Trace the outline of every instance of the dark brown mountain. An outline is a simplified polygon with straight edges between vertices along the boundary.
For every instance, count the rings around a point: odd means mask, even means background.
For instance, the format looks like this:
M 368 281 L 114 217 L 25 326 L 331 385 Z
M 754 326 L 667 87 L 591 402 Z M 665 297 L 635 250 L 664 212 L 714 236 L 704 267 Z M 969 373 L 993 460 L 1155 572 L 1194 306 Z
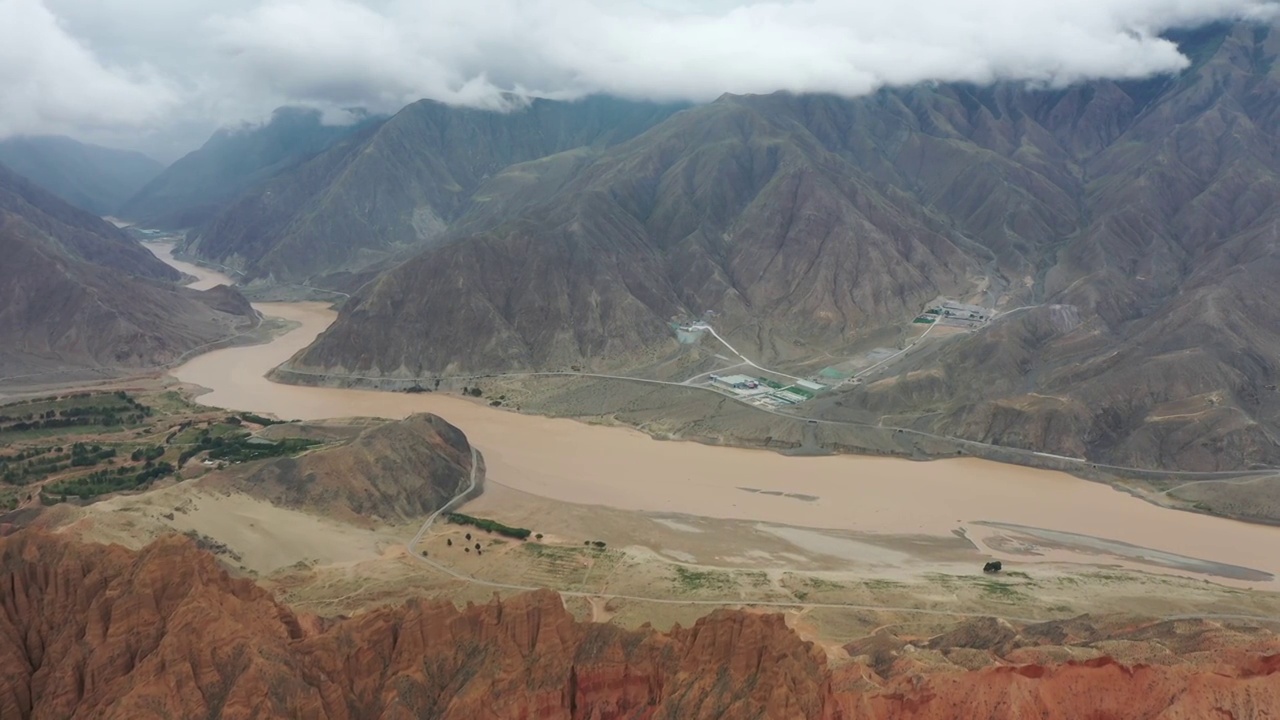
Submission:
M 633 139 L 590 156 L 567 152 L 511 166 L 486 181 L 436 245 L 376 279 L 346 304 L 337 323 L 292 363 L 302 369 L 392 376 L 501 370 L 640 367 L 677 351 L 668 321 L 714 309 L 718 328 L 735 347 L 761 362 L 798 368 L 853 356 L 869 339 L 899 336 L 927 301 L 942 294 L 1012 311 L 982 332 L 937 338 L 927 351 L 810 410 L 832 419 L 878 422 L 883 416 L 931 432 L 1135 466 L 1223 469 L 1280 463 L 1278 372 L 1280 301 L 1274 284 L 1280 161 L 1277 151 L 1280 37 L 1266 25 L 1213 25 L 1173 35 L 1193 63 L 1183 74 L 1137 82 L 1097 82 L 1051 91 L 1009 85 L 916 87 L 851 100 L 822 96 L 730 97 L 680 113 Z M 328 210 L 353 216 L 351 207 L 337 202 Z
M 201 293 L 174 285 L 180 275 L 118 229 L 87 212 L 73 207 L 0 165 L 0 289 L 0 378 L 90 367 L 145 367 L 171 361 L 186 351 L 229 336 L 253 324 L 254 315 L 246 300 L 225 286 Z
M 186 250 L 201 257 L 244 270 L 250 279 L 294 280 L 375 265 L 406 249 L 433 244 L 473 202 L 472 196 L 487 177 L 513 164 L 577 148 L 587 153 L 634 136 L 671 114 L 676 107 L 591 97 L 576 103 L 536 101 L 527 107 L 507 113 L 451 108 L 429 100 L 411 104 L 386 122 L 351 135 L 331 149 L 245 194 L 227 209 L 189 234 Z
M 81 720 L 186 718 L 447 719 L 645 720 L 754 719 L 871 720 L 1156 718 L 1267 717 L 1280 701 L 1280 661 L 1274 636 L 1260 629 L 1235 633 L 1206 622 L 1139 623 L 1119 631 L 1108 644 L 1093 617 L 1036 629 L 1023 636 L 978 622 L 931 640 L 879 634 L 848 648 L 857 659 L 833 666 L 819 649 L 787 628 L 781 615 L 719 609 L 688 628 L 625 630 L 611 625 L 577 622 L 554 592 L 542 591 L 462 609 L 438 600 L 374 609 L 353 618 L 324 619 L 295 613 L 247 579 L 233 579 L 187 537 L 165 538 L 134 554 L 118 546 L 84 545 L 64 536 L 22 531 L 0 540 L 0 717 L 17 720 L 59 717 Z M 1091 642 L 1138 658 L 1127 664 L 1089 647 Z M 908 639 L 927 651 L 904 652 Z

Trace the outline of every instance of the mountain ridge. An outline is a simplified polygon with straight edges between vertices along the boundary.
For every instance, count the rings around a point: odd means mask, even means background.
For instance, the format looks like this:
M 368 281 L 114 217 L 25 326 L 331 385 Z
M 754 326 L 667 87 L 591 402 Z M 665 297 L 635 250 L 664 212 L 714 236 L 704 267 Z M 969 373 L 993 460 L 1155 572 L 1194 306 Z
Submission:
M 64 136 L 15 136 L 0 140 L 0 164 L 40 185 L 69 203 L 99 216 L 113 215 L 125 200 L 164 170 L 164 165 L 141 153 L 114 149 L 80 142 Z
M 1280 37 L 1268 27 L 1241 24 L 1206 28 L 1180 38 L 1194 66 L 1175 78 L 1140 83 L 1100 81 L 1058 90 L 952 85 L 889 90 L 856 100 L 810 95 L 731 96 L 684 112 L 582 163 L 544 161 L 543 173 L 568 164 L 574 171 L 530 203 L 518 184 L 457 223 L 463 234 L 422 252 L 363 287 L 342 309 L 338 321 L 288 365 L 303 371 L 393 378 L 580 367 L 619 373 L 680 357 L 671 322 L 713 310 L 719 333 L 748 358 L 796 374 L 816 372 L 813 357 L 854 358 L 878 337 L 906 337 L 912 318 L 939 294 L 1007 310 L 1027 306 L 976 332 L 939 336 L 857 388 L 820 400 L 805 410 L 818 418 L 876 423 L 882 418 L 928 432 L 1132 467 L 1228 470 L 1280 464 L 1280 362 L 1273 269 L 1280 207 L 1280 81 L 1269 58 L 1280 56 Z M 526 163 L 510 170 L 535 175 L 540 168 Z
M 8 578 L 0 593 L 0 713 L 18 718 L 304 717 L 357 719 L 383 717 L 616 719 L 756 717 L 838 720 L 1041 717 L 1066 720 L 1094 717 L 1208 717 L 1215 711 L 1248 718 L 1275 704 L 1280 661 L 1274 636 L 1259 629 L 1233 632 L 1203 621 L 1121 624 L 1090 616 L 1018 630 L 992 618 L 977 619 L 931 639 L 902 639 L 886 631 L 847 647 L 850 660 L 837 664 L 786 625 L 782 615 L 719 609 L 686 628 L 632 630 L 575 620 L 554 591 L 540 591 L 459 609 L 449 602 L 416 600 L 399 607 L 375 608 L 354 618 L 324 618 L 294 612 L 249 580 L 232 578 L 187 537 L 166 537 L 136 552 L 27 529 L 0 539 L 0 563 Z M 1134 657 L 1127 663 L 1090 646 Z
M 74 207 L 0 165 L 0 252 L 7 260 L 0 264 L 0 372 L 5 376 L 47 375 L 87 368 L 127 368 L 152 367 L 172 360 L 189 350 L 230 336 L 252 325 L 257 318 L 246 300 L 231 288 L 221 287 L 199 293 L 173 284 L 182 276 L 122 231 L 86 211 Z
M 179 159 L 127 197 L 118 210 L 120 216 L 148 228 L 175 230 L 196 226 L 214 216 L 241 194 L 320 153 L 349 135 L 360 132 L 382 120 L 379 116 L 365 116 L 345 125 L 325 125 L 319 110 L 282 106 L 263 125 L 219 130 L 200 148 Z

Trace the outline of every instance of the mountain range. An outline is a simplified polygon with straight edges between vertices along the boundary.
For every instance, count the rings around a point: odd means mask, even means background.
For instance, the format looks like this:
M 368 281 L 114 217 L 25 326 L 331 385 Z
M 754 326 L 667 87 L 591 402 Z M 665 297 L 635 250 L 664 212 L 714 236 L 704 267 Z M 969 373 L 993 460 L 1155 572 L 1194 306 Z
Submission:
M 189 250 L 262 279 L 311 278 L 396 261 L 347 301 L 336 324 L 291 363 L 307 371 L 396 377 L 538 369 L 634 370 L 680 353 L 670 323 L 714 311 L 720 335 L 757 362 L 811 373 L 901 334 L 932 299 L 943 296 L 995 306 L 1004 314 L 981 332 L 947 335 L 853 391 L 830 396 L 814 407 L 826 419 L 877 422 L 1124 465 L 1214 470 L 1280 463 L 1280 398 L 1275 391 L 1280 353 L 1274 284 L 1280 156 L 1276 156 L 1280 39 L 1270 27 L 1237 23 L 1172 34 L 1193 64 L 1178 76 L 1043 89 L 1010 84 L 917 86 L 852 99 L 809 95 L 730 96 L 665 115 L 615 101 L 627 132 L 549 132 L 523 115 L 503 116 L 423 104 L 409 107 L 360 141 L 334 148 L 274 180 L 189 238 Z M 542 111 L 592 115 L 591 105 L 546 104 Z
M 1129 466 L 1209 471 L 1280 464 L 1280 319 L 1275 288 L 1279 173 L 1280 38 L 1269 25 L 1217 24 L 1169 34 L 1191 61 L 1185 72 L 1138 81 L 1095 81 L 1059 88 L 938 84 L 886 89 L 860 98 L 808 95 L 727 96 L 695 107 L 597 97 L 574 102 L 539 100 L 503 113 L 416 102 L 393 116 L 330 129 L 315 114 L 286 110 L 261 129 L 223 133 L 158 177 L 126 206 L 126 216 L 169 227 L 190 226 L 181 249 L 198 258 L 235 268 L 254 284 L 305 283 L 351 293 L 336 323 L 289 365 L 305 372 L 397 378 L 571 368 L 645 374 L 689 355 L 671 330 L 678 320 L 712 316 L 719 335 L 756 362 L 806 376 L 906 345 L 916 317 L 934 298 L 947 297 L 995 308 L 997 318 L 978 332 L 934 333 L 928 342 L 846 392 L 829 394 L 806 406 L 806 413 L 829 420 L 881 424 Z M 705 356 L 724 350 L 704 339 Z
M 114 214 L 124 202 L 165 169 L 160 163 L 140 153 L 107 148 L 84 143 L 62 136 L 18 136 L 0 139 L 0 164 L 38 184 L 73 205 L 101 216 Z
M 368 126 L 315 157 L 245 193 L 215 217 L 187 233 L 186 252 L 244 271 L 250 279 L 302 280 L 343 271 L 360 270 L 386 262 L 400 252 L 444 243 L 446 231 L 484 194 L 491 176 L 512 165 L 568 151 L 584 157 L 638 134 L 674 111 L 677 107 L 593 97 L 578 103 L 535 101 L 524 109 L 506 113 L 454 108 L 430 100 L 413 103 L 385 122 Z
M 309 159 L 350 134 L 357 134 L 382 121 L 381 117 L 362 115 L 355 121 L 343 124 L 326 124 L 319 111 L 304 108 L 284 107 L 275 111 L 269 121 L 261 125 L 221 129 L 200 148 L 179 159 L 129 196 L 118 209 L 119 216 L 145 227 L 174 230 L 192 227 L 207 221 L 242 193 Z
M 182 276 L 125 233 L 87 211 L 76 208 L 0 164 L 0 285 L 0 379 L 93 367 L 113 368 L 154 366 L 176 359 L 184 352 L 231 335 L 256 323 L 256 315 L 235 289 L 223 286 L 199 293 L 174 284 Z

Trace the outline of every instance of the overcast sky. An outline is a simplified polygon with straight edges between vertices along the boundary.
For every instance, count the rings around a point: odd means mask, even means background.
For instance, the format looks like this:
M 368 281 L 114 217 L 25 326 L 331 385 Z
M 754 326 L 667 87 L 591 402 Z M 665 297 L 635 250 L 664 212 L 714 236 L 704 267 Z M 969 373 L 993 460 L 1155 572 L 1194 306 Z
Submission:
M 281 104 L 304 104 L 334 110 L 355 105 L 389 113 L 418 98 L 497 108 L 503 92 L 570 98 L 595 91 L 655 99 L 710 100 L 725 92 L 820 91 L 856 95 L 881 87 L 926 81 L 1016 79 L 1057 85 L 1095 77 L 1132 77 L 1179 70 L 1187 61 L 1157 35 L 1166 29 L 1215 19 L 1268 18 L 1276 5 L 1270 0 L 646 0 L 0 0 L 0 134 L 60 133 L 112 145 L 142 148 L 166 160 L 195 146 L 216 126 L 261 119 Z

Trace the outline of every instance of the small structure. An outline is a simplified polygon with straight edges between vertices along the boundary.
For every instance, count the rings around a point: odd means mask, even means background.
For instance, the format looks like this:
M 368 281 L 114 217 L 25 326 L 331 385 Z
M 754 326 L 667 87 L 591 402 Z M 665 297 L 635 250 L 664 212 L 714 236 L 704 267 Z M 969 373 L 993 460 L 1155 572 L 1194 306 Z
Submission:
M 799 380 L 794 384 L 797 386 L 815 393 L 825 389 L 825 386 L 816 382 L 808 380 Z

